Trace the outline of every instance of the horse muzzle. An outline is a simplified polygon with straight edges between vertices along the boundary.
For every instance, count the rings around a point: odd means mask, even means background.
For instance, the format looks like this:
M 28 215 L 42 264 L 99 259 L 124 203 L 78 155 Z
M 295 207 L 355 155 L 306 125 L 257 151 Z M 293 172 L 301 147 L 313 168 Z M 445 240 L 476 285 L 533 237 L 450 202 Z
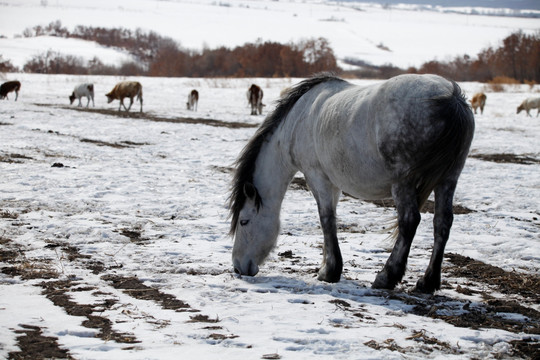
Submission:
M 238 275 L 254 276 L 258 273 L 259 269 L 258 265 L 256 264 L 251 260 L 250 260 L 246 263 L 244 265 L 239 261 L 235 259 L 236 260 L 233 260 L 234 269 L 235 273 L 240 274 Z

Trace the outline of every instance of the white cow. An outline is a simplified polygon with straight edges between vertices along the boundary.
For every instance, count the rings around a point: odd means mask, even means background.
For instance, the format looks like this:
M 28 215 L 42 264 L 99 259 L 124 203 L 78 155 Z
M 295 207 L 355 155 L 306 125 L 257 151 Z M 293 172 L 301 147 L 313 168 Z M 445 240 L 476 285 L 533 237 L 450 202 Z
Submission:
M 82 83 L 84 84 L 77 85 L 74 89 L 72 93 L 69 97 L 70 101 L 70 104 L 73 104 L 74 100 L 77 99 L 79 100 L 78 106 L 82 106 L 81 100 L 82 96 L 87 98 L 87 103 L 86 107 L 90 106 L 89 105 L 90 100 L 92 100 L 93 105 L 95 108 L 94 97 L 94 85 L 91 83 Z
M 531 116 L 530 114 L 530 110 L 535 108 L 538 109 L 537 114 L 537 118 L 540 111 L 540 97 L 531 97 L 526 99 L 518 106 L 517 111 L 518 115 L 522 110 L 526 110 L 527 116 Z

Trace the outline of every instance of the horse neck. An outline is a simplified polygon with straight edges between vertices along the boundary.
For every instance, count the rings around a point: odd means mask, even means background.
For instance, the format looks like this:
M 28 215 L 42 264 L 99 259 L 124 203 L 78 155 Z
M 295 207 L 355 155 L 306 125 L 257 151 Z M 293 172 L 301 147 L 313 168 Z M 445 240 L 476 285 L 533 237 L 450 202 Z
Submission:
M 280 135 L 279 130 L 276 131 L 269 140 L 265 142 L 262 146 L 256 161 L 256 167 L 253 176 L 253 182 L 259 193 L 263 202 L 263 207 L 271 211 L 275 211 L 279 212 L 283 198 L 292 179 L 296 171 L 290 159 L 288 148 Z

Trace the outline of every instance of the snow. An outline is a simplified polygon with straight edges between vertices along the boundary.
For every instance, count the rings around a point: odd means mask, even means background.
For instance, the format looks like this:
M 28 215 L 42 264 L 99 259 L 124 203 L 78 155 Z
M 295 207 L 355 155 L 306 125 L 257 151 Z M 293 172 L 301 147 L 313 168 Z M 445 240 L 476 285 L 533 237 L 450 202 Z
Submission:
M 122 77 L 19 74 L 8 74 L 7 78 L 18 78 L 23 84 L 18 101 L 1 101 L 0 155 L 19 154 L 29 158 L 19 163 L 1 162 L 0 210 L 18 214 L 18 219 L 2 218 L 2 235 L 23 250 L 27 260 L 45 264 L 58 272 L 60 279 L 73 279 L 94 291 L 69 291 L 72 300 L 82 304 L 98 303 L 109 297 L 117 303 L 100 314 L 110 319 L 117 331 L 133 334 L 140 342 L 132 346 L 93 337 L 94 330 L 80 326 L 84 318 L 69 316 L 39 293 L 42 279 L 26 280 L 1 273 L 0 283 L 0 358 L 17 349 L 15 330 L 24 324 L 42 327 L 45 336 L 53 336 L 77 359 L 149 359 L 188 358 L 260 358 L 268 353 L 296 359 L 354 358 L 369 359 L 399 359 L 404 354 L 387 348 L 377 350 L 364 344 L 373 341 L 401 346 L 411 358 L 444 358 L 495 357 L 509 352 L 508 342 L 523 337 L 503 330 L 458 328 L 437 319 L 410 314 L 412 306 L 369 287 L 388 256 L 385 223 L 394 216 L 391 210 L 344 197 L 338 207 L 339 223 L 359 230 L 338 232 L 345 263 L 344 278 L 337 285 L 317 282 L 314 271 L 321 260 L 321 235 L 313 196 L 304 190 L 288 190 L 282 211 L 282 229 L 278 245 L 256 277 L 239 277 L 232 272 L 226 203 L 231 175 L 219 169 L 229 167 L 256 128 L 241 129 L 150 121 L 151 116 L 170 117 L 194 116 L 202 118 L 258 124 L 264 117 L 249 115 L 244 93 L 252 81 L 261 85 L 265 92 L 266 112 L 270 111 L 281 90 L 300 79 L 192 79 L 136 78 L 143 84 L 145 113 L 141 119 L 75 111 L 68 104 L 68 94 L 78 82 L 95 82 L 97 108 L 117 110 L 117 103 L 107 104 L 104 94 Z M 466 215 L 456 215 L 447 251 L 471 257 L 508 270 L 538 274 L 540 247 L 538 228 L 540 188 L 537 165 L 499 164 L 469 158 L 455 196 L 456 203 L 477 211 Z M 477 129 L 471 154 L 509 153 L 524 154 L 538 158 L 540 127 L 538 119 L 515 114 L 515 107 L 526 97 L 538 92 L 524 85 L 502 93 L 488 92 L 485 113 L 476 117 Z M 104 273 L 137 277 L 149 286 L 176 297 L 218 322 L 214 331 L 202 323 L 189 322 L 194 313 L 165 310 L 155 302 L 135 299 L 103 279 Z M 408 291 L 427 266 L 432 242 L 431 215 L 425 213 L 415 239 L 404 284 L 397 291 Z M 81 261 L 69 261 L 60 250 L 49 245 L 66 243 L 104 265 L 103 273 L 95 274 Z M 449 344 L 454 354 L 438 350 L 426 353 L 422 343 L 410 338 L 416 330 Z M 185 110 L 185 97 L 194 86 L 201 95 L 198 114 Z M 445 288 L 437 294 L 478 304 L 482 301 Z M 139 144 L 123 148 L 99 146 L 84 139 L 115 143 L 129 142 Z M 121 233 L 124 229 L 140 231 L 142 240 L 134 243 Z M 485 87 L 480 83 L 462 83 L 468 95 Z M 283 258 L 277 254 L 290 250 L 294 259 Z M 375 81 L 362 80 L 355 83 L 365 86 Z M 66 165 L 62 168 L 51 168 L 56 161 Z M 342 307 L 336 300 L 348 302 L 351 308 Z M 363 321 L 352 313 L 362 313 Z M 447 279 L 453 286 L 458 280 Z
M 21 69 L 27 62 L 33 58 L 44 54 L 50 51 L 81 58 L 86 62 L 96 58 L 100 59 L 105 65 L 118 65 L 124 62 L 134 61 L 134 58 L 128 54 L 118 50 L 102 46 L 95 42 L 72 38 L 62 38 L 50 36 L 37 36 L 39 37 L 4 39 L 0 39 L 0 45 L 3 50 L 2 54 L 4 60 L 9 59 L 13 65 Z
M 111 320 L 114 330 L 133 335 L 140 343 L 127 344 L 95 337 L 98 330 L 83 326 L 84 317 L 70 315 L 43 295 L 42 282 L 58 280 L 26 279 L 0 271 L 0 359 L 17 350 L 17 332 L 25 325 L 40 326 L 45 336 L 52 336 L 77 359 L 216 359 L 259 358 L 272 353 L 287 359 L 509 358 L 510 341 L 539 336 L 489 328 L 460 328 L 439 319 L 412 314 L 412 304 L 402 300 L 428 265 L 432 242 L 432 215 L 424 214 L 410 254 L 406 277 L 394 292 L 375 291 L 369 287 L 386 260 L 391 246 L 386 228 L 395 212 L 343 196 L 338 206 L 339 237 L 345 265 L 343 279 L 335 285 L 316 281 L 315 270 L 320 265 L 322 236 L 314 199 L 308 191 L 289 189 L 283 203 L 279 243 L 256 277 L 239 277 L 232 272 L 227 200 L 233 161 L 257 128 L 235 128 L 153 121 L 152 117 L 169 118 L 188 117 L 258 125 L 264 116 L 250 116 L 244 93 L 253 82 L 264 88 L 265 115 L 271 111 L 280 92 L 301 79 L 264 79 L 132 78 L 144 84 L 144 114 L 139 118 L 76 110 L 68 105 L 73 86 L 86 81 L 95 83 L 96 109 L 117 110 L 118 102 L 107 104 L 104 94 L 124 77 L 21 74 L 4 74 L 2 80 L 18 79 L 23 83 L 18 101 L 0 101 L 0 157 L 18 161 L 0 161 L 0 211 L 17 217 L 0 216 L 0 250 L 18 251 L 17 263 L 2 262 L 2 270 L 10 266 L 47 269 L 78 285 L 66 294 L 78 304 L 97 304 L 114 299 L 114 305 L 100 309 L 99 315 Z M 377 64 L 390 62 L 402 67 L 422 61 L 476 51 L 496 43 L 515 29 L 538 30 L 538 19 L 472 16 L 382 8 L 372 4 L 346 4 L 338 2 L 242 1 L 217 2 L 213 1 L 57 1 L 5 0 L 0 3 L 0 33 L 10 37 L 0 40 L 3 59 L 24 59 L 34 49 L 70 50 L 82 55 L 89 49 L 104 62 L 121 61 L 125 55 L 90 43 L 46 37 L 24 49 L 33 39 L 12 38 L 28 27 L 60 19 L 69 29 L 77 25 L 139 27 L 178 39 L 187 48 L 240 45 L 260 38 L 286 42 L 319 35 L 329 38 L 339 57 L 357 56 Z M 504 269 L 538 276 L 540 269 L 540 180 L 537 164 L 499 164 L 470 157 L 456 191 L 455 202 L 476 212 L 456 216 L 446 251 L 470 257 Z M 481 89 L 488 95 L 484 115 L 478 114 L 471 155 L 510 153 L 539 159 L 540 121 L 515 111 L 525 97 L 538 96 L 539 87 L 515 86 L 496 94 L 482 83 L 461 83 L 468 97 Z M 114 287 L 102 276 L 111 274 L 138 278 L 146 285 L 185 302 L 199 313 L 169 311 L 153 301 L 139 299 Z M 449 298 L 441 312 L 461 314 L 465 303 L 480 310 L 484 300 L 480 294 L 464 295 L 454 289 L 467 280 L 444 275 L 449 284 L 435 295 Z M 187 95 L 195 87 L 201 95 L 197 114 L 184 109 Z M 448 344 L 449 349 L 431 347 L 412 337 L 419 332 Z M 88 258 L 71 260 L 62 248 L 69 245 Z M 190 321 L 197 313 L 219 321 L 211 324 Z M 260 25 L 257 33 L 245 32 L 244 19 Z M 132 242 L 123 231 L 140 231 L 141 239 Z M 502 312 L 501 316 L 517 322 L 525 319 L 518 314 Z M 377 350 L 365 344 L 372 342 L 390 345 Z M 91 262 L 104 266 L 97 273 L 90 268 Z M 354 80 L 357 85 L 372 85 L 372 80 Z M 382 52 L 375 46 L 382 43 L 393 52 Z M 491 292 L 496 299 L 510 296 Z M 280 254 L 291 250 L 292 259 Z M 63 168 L 50 167 L 62 162 Z M 345 21 L 320 21 L 333 18 Z
M 150 30 L 175 39 L 185 48 L 198 51 L 206 47 L 215 48 L 221 46 L 233 47 L 256 41 L 298 42 L 307 38 L 326 37 L 339 59 L 351 58 L 363 60 L 374 65 L 392 64 L 399 67 L 419 66 L 423 63 L 434 59 L 445 60 L 466 54 L 474 57 L 482 50 L 490 46 L 497 47 L 502 39 L 518 30 L 532 34 L 540 28 L 538 19 L 530 18 L 488 16 L 417 10 L 425 7 L 386 7 L 371 3 L 323 1 L 274 1 L 266 0 L 218 1 L 211 0 L 195 1 L 181 0 L 171 1 L 137 0 L 127 2 L 118 0 L 98 0 L 90 2 L 78 0 L 39 1 L 34 0 L 7 0 L 0 3 L 0 34 L 7 38 L 0 38 L 0 46 L 4 59 L 11 59 L 14 65 L 22 66 L 18 47 L 26 43 L 24 39 L 13 39 L 27 28 L 60 20 L 64 26 L 71 30 L 78 25 Z M 58 51 L 70 53 L 72 43 L 58 39 L 54 46 Z M 127 56 L 120 51 L 115 62 L 120 63 Z M 112 61 L 107 54 L 95 53 L 104 57 L 103 62 Z M 83 52 L 96 47 L 91 43 Z

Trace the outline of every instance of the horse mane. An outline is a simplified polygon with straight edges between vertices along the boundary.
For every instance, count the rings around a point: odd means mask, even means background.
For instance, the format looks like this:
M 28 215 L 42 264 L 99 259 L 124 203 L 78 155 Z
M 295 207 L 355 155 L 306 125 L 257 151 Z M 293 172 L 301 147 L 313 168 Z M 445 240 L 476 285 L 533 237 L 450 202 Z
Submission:
M 328 81 L 345 81 L 329 73 L 320 73 L 309 78 L 292 87 L 286 94 L 286 95 L 278 100 L 274 111 L 270 113 L 244 148 L 235 162 L 236 169 L 233 179 L 231 189 L 231 193 L 228 200 L 228 205 L 230 212 L 229 216 L 232 220 L 231 222 L 230 235 L 234 235 L 237 225 L 239 214 L 244 205 L 246 200 L 246 196 L 244 192 L 244 186 L 248 183 L 253 183 L 253 174 L 255 170 L 255 164 L 263 143 L 275 130 L 290 111 L 295 104 L 301 97 L 315 86 Z M 255 195 L 255 203 L 258 209 L 263 205 L 261 198 L 257 192 Z

